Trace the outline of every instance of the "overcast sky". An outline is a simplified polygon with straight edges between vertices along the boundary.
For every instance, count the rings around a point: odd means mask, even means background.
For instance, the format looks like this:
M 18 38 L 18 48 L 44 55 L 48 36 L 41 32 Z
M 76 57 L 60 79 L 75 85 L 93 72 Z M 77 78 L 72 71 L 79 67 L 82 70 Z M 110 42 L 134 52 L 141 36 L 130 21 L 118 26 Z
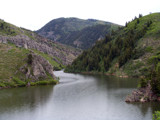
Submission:
M 126 21 L 129 21 L 140 13 L 144 15 L 145 15 L 156 12 L 160 12 L 160 0 L 0 0 L 0 18 L 17 26 L 26 28 L 31 30 L 35 30 L 39 29 L 47 23 L 53 19 L 61 17 L 76 17 L 84 19 L 92 18 L 111 22 L 116 23 L 122 25 L 124 25 Z

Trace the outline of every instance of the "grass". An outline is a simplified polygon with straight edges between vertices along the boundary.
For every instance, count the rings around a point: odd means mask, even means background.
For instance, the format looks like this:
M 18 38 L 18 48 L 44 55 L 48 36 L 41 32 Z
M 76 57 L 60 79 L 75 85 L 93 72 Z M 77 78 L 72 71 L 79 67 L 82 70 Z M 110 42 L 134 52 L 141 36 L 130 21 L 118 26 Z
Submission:
M 2 20 L 0 20 L 0 34 L 2 35 L 13 36 L 20 35 L 18 34 L 22 33 L 21 29 L 13 25 Z
M 147 31 L 146 35 L 145 36 L 145 37 L 152 36 L 160 36 L 159 33 L 160 35 L 160 13 L 155 13 L 139 18 L 139 22 L 137 25 L 137 19 L 129 23 L 128 24 L 127 28 L 131 29 L 135 28 L 135 24 L 136 26 L 136 30 L 140 31 L 140 29 L 141 29 L 145 26 L 143 25 L 147 25 L 147 21 L 152 21 L 152 23 L 148 30 Z
M 4 44 L 0 44 L 0 52 L 1 50 L 0 54 L 1 58 L 0 56 L 0 79 L 1 81 L 5 80 L 9 80 L 10 78 L 10 76 L 14 76 L 15 72 L 17 71 L 19 67 L 25 64 L 24 58 L 25 59 L 27 57 L 27 53 L 28 53 L 30 52 L 24 49 L 14 47 L 16 46 Z
M 46 59 L 47 60 L 48 60 L 51 65 L 57 70 L 63 69 L 64 67 L 64 65 L 60 64 L 53 60 L 53 57 L 49 55 L 36 50 L 34 50 L 34 52 L 40 55 Z M 56 57 L 56 59 L 57 59 L 57 58 Z
M 27 64 L 27 60 L 26 58 L 28 57 L 28 53 L 30 53 L 30 51 L 26 49 L 22 48 L 19 48 L 12 44 L 4 44 L 0 43 L 0 88 L 11 87 L 22 87 L 27 85 L 29 81 L 30 83 L 31 81 L 31 85 L 42 85 L 51 84 L 55 84 L 59 81 L 53 79 L 48 73 L 47 76 L 47 77 L 34 82 L 30 79 L 26 79 L 26 75 L 19 71 L 21 70 L 19 70 L 21 66 Z M 51 62 L 53 66 L 58 65 L 56 66 L 60 65 L 58 64 L 54 61 L 47 55 L 37 51 L 37 53 L 41 55 L 45 58 L 50 62 Z

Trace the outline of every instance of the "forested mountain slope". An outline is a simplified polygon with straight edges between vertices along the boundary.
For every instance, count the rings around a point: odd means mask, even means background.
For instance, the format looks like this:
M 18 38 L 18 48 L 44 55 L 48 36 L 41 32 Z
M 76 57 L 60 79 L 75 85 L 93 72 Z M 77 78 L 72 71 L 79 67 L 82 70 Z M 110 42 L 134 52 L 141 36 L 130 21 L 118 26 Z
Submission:
M 136 16 L 135 19 L 128 23 L 126 23 L 126 26 L 114 32 L 113 31 L 111 35 L 107 35 L 105 39 L 97 42 L 93 47 L 88 50 L 83 52 L 77 59 L 75 59 L 73 63 L 67 67 L 65 71 L 68 72 L 102 72 L 108 74 L 114 74 L 118 76 L 142 76 L 148 73 L 149 67 L 152 65 L 148 65 L 148 59 L 154 55 L 156 55 L 160 50 L 160 13 L 154 13 L 143 17 L 140 14 L 138 19 Z
M 37 31 L 36 32 L 40 35 L 55 41 L 78 48 L 85 49 L 89 49 L 87 48 L 92 47 L 96 40 L 104 38 L 105 35 L 111 32 L 112 28 L 114 30 L 118 28 L 120 26 L 109 22 L 102 21 L 91 19 L 86 20 L 75 18 L 59 18 L 53 20 L 48 23 L 43 27 Z

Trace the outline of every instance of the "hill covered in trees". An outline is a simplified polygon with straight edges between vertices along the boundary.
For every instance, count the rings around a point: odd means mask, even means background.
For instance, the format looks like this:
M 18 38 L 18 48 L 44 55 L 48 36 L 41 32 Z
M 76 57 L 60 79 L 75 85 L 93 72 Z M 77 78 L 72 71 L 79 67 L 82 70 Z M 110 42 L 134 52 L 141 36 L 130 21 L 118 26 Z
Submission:
M 106 35 L 105 40 L 97 41 L 95 45 L 91 48 L 89 50 L 85 51 L 74 60 L 72 64 L 68 66 L 65 70 L 67 72 L 82 72 L 101 73 L 119 76 L 124 77 L 130 76 L 135 77 L 141 77 L 140 83 L 139 85 L 140 89 L 130 95 L 126 100 L 130 102 L 134 101 L 153 101 L 158 100 L 158 96 L 160 93 L 160 13 L 154 13 L 143 17 L 140 13 L 139 18 L 135 17 L 131 22 L 126 23 L 125 27 L 111 33 L 111 35 Z
M 139 18 L 135 17 L 133 21 L 126 23 L 126 26 L 116 31 L 112 31 L 111 35 L 106 35 L 105 39 L 100 41 L 97 41 L 95 45 L 91 48 L 88 50 L 83 52 L 78 58 L 73 61 L 72 65 L 69 65 L 66 69 L 67 72 L 101 72 L 111 74 L 121 75 L 138 76 L 143 75 L 147 70 L 148 66 L 147 62 L 149 58 L 159 52 L 160 36 L 159 32 L 160 30 L 159 25 L 160 15 L 159 13 L 155 13 L 143 17 L 140 14 Z
M 43 27 L 40 30 L 36 31 L 39 35 L 43 36 L 52 40 L 55 41 L 68 45 L 78 48 L 84 49 L 88 49 L 89 47 L 93 46 L 96 40 L 104 38 L 105 35 L 111 32 L 112 28 L 114 30 L 118 28 L 119 26 L 115 24 L 108 22 L 101 21 L 92 19 L 85 20 L 76 18 L 59 18 L 53 20 L 48 23 Z

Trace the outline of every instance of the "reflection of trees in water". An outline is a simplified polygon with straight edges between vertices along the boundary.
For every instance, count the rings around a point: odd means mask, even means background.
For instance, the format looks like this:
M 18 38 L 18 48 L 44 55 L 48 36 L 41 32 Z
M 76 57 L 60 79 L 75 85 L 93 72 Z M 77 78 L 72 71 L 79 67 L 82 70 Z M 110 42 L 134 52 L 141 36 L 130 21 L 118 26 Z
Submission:
M 125 96 L 126 92 L 124 91 L 131 89 L 129 88 L 134 89 L 138 88 L 137 87 L 138 79 L 132 78 L 120 78 L 112 76 L 97 75 L 93 76 L 100 82 L 95 83 L 98 85 L 96 86 L 101 86 L 101 87 L 106 89 L 106 92 L 109 91 L 112 93 L 107 95 L 109 96 L 107 97 L 112 97 L 114 96 L 115 98 Z M 141 112 L 144 117 L 149 113 L 147 112 L 151 112 L 152 115 L 155 111 L 160 111 L 160 106 L 158 102 L 149 102 L 147 103 L 127 103 L 125 104 L 133 105 L 133 107 L 137 106 L 140 112 Z M 105 87 L 102 87 L 103 86 Z
M 42 105 L 46 103 L 53 91 L 53 86 L 37 86 L 33 87 L 29 87 L 19 88 L 5 89 L 0 91 L 0 113 L 7 111 L 7 112 L 15 110 L 20 110 L 24 108 L 24 109 L 29 108 L 30 110 L 34 110 L 36 108 L 38 104 L 40 104 Z
M 151 112 L 152 115 L 155 111 L 160 110 L 160 107 L 158 102 L 152 102 L 142 103 L 139 102 L 135 103 L 125 103 L 131 105 L 134 107 L 137 106 L 135 107 L 139 107 L 138 108 L 141 112 L 144 117 L 149 113 L 147 112 Z
M 94 75 L 94 79 L 95 79 L 99 80 L 97 81 L 97 85 L 107 85 L 105 86 L 109 89 L 107 90 L 111 90 L 113 87 L 113 89 L 126 88 L 130 88 L 128 89 L 132 88 L 136 88 L 138 84 L 138 80 L 140 79 L 134 78 L 122 78 L 113 76 L 101 75 Z

